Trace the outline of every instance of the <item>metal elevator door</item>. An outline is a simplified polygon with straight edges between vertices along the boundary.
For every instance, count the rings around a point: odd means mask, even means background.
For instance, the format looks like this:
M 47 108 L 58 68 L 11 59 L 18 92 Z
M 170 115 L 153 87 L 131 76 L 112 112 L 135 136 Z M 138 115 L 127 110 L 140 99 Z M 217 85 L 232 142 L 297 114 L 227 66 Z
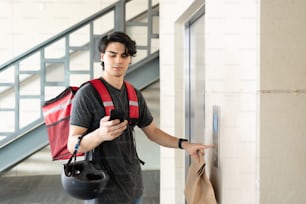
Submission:
M 186 135 L 188 135 L 190 141 L 204 143 L 205 123 L 205 70 L 204 47 L 204 8 L 201 12 L 194 16 L 192 18 L 186 25 L 187 42 L 188 52 L 186 56 L 188 56 L 188 62 L 186 68 L 186 99 L 185 97 L 186 105 Z

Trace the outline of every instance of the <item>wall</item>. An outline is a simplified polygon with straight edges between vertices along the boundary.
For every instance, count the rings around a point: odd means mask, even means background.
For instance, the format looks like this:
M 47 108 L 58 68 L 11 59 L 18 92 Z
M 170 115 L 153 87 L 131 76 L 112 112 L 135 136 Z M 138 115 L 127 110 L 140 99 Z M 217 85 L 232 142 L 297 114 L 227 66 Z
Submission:
M 216 185 L 217 196 L 222 204 L 242 203 L 255 204 L 257 200 L 257 175 L 258 171 L 257 156 L 257 146 L 258 120 L 257 116 L 258 106 L 258 60 L 259 46 L 258 35 L 259 15 L 258 10 L 259 6 L 257 1 L 250 1 L 241 0 L 237 1 L 206 1 L 206 34 L 205 38 L 206 44 L 206 91 L 207 135 L 212 134 L 212 106 L 217 105 L 220 109 L 220 116 L 219 153 L 220 165 L 217 169 L 213 166 L 211 170 L 213 179 L 217 180 Z
M 260 55 L 261 64 L 260 75 L 260 150 L 260 204 L 296 204 L 305 203 L 306 197 L 306 162 L 305 158 L 306 152 L 306 128 L 305 124 L 306 118 L 306 62 L 305 58 L 306 48 L 306 1 L 300 0 L 280 0 L 278 1 L 268 0 L 261 2 L 261 21 L 260 28 L 261 32 Z
M 53 0 L 47 1 L 43 0 L 39 1 L 29 0 L 31 1 L 0 1 L 0 23 L 2 30 L 0 34 L 0 65 L 6 62 L 50 38 L 98 11 L 103 7 L 109 5 L 111 1 L 89 1 L 91 2 L 69 0 L 59 1 Z M 20 116 L 20 127 L 24 127 L 34 120 L 39 119 L 41 111 L 39 99 L 22 99 L 20 102 L 20 110 L 22 113 Z M 44 50 L 47 58 L 58 58 L 64 56 L 65 46 L 64 40 L 61 40 Z M 24 82 L 20 90 L 22 95 L 31 95 L 35 94 L 39 95 L 40 91 L 39 77 L 35 77 L 28 83 Z M 19 68 L 21 71 L 28 70 L 34 71 L 40 69 L 39 53 L 36 53 L 26 60 L 21 62 Z M 81 45 L 88 42 L 88 27 L 76 32 L 70 38 L 71 45 Z M 10 111 L 0 113 L 8 119 L 0 124 L 1 131 L 14 131 L 15 125 L 14 113 Z M 13 89 L 3 95 L 0 99 L 0 107 L 13 108 L 16 104 Z M 82 57 L 78 57 L 82 60 L 71 60 L 71 66 L 75 69 L 88 69 L 88 54 Z M 50 73 L 47 78 L 48 81 L 64 81 L 64 76 L 63 65 L 59 65 L 59 71 Z M 1 72 L 0 78 L 1 82 L 6 82 L 11 83 L 15 81 L 14 69 L 8 69 L 5 71 Z M 56 96 L 64 87 L 59 87 L 59 89 L 50 90 L 46 87 L 46 99 Z M 71 76 L 71 84 L 79 85 L 80 81 L 84 81 L 88 79 L 88 75 L 82 78 L 75 76 Z M 20 81 L 27 78 L 29 74 L 19 74 Z M 95 32 L 100 34 L 101 30 L 96 28 Z M 1 96 L 5 87 L 1 87 Z M 100 68 L 98 70 L 100 75 Z
M 205 22 L 205 62 L 206 88 L 205 92 L 206 102 L 205 107 L 206 133 L 207 139 L 212 137 L 212 106 L 217 105 L 220 109 L 220 134 L 219 149 L 220 165 L 218 169 L 211 166 L 211 178 L 213 179 L 220 203 L 224 204 L 243 203 L 253 204 L 258 203 L 258 188 L 257 184 L 258 174 L 258 153 L 257 149 L 258 143 L 258 79 L 259 65 L 258 61 L 259 45 L 258 33 L 259 19 L 259 5 L 257 1 L 247 1 L 243 0 L 233 1 L 212 1 L 208 0 L 204 2 L 206 7 Z M 204 1 L 184 1 L 162 0 L 161 4 L 160 17 L 161 15 L 160 40 L 161 92 L 161 127 L 167 131 L 174 134 L 178 137 L 184 137 L 184 86 L 180 84 L 184 81 L 184 59 L 188 58 L 183 54 L 185 50 L 184 43 L 184 24 Z M 173 203 L 177 204 L 184 203 L 183 193 L 184 183 L 184 153 L 175 150 L 161 149 L 161 203 Z M 208 156 L 212 152 L 208 151 Z
M 183 45 L 184 41 L 182 33 L 184 29 L 180 26 L 176 27 L 176 22 L 181 15 L 192 5 L 193 1 L 183 0 L 185 1 L 165 0 L 160 0 L 160 27 L 160 109 L 160 127 L 167 132 L 174 135 L 179 138 L 185 137 L 184 132 L 184 101 L 183 94 L 184 90 L 183 63 Z M 161 148 L 160 175 L 161 182 L 160 203 L 163 204 L 183 204 L 185 199 L 183 194 L 185 181 L 184 151 L 166 148 Z M 180 52 L 175 52 L 177 48 Z M 204 1 L 196 1 L 202 3 Z
M 105 6 L 110 4 L 110 0 L 79 1 L 71 0 L 56 1 L 56 0 L 31 0 L 27 1 L 0 1 L 0 23 L 2 32 L 0 34 L 0 64 L 2 64 L 8 60 L 26 51 L 36 45 L 46 40 L 56 34 L 64 30 L 68 27 L 91 15 Z

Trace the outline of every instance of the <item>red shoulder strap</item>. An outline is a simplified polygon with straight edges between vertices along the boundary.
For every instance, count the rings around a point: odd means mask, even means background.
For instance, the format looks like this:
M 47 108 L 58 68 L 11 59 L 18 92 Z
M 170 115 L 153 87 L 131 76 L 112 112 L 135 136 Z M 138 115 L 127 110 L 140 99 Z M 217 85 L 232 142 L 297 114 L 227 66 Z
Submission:
M 125 84 L 127 91 L 129 102 L 129 118 L 132 119 L 138 119 L 139 117 L 139 111 L 138 100 L 135 89 L 134 88 L 129 82 L 125 81 Z
M 98 92 L 102 100 L 105 110 L 106 116 L 109 116 L 112 109 L 114 109 L 114 105 L 110 94 L 103 82 L 99 79 L 94 79 L 89 81 L 95 88 Z M 139 117 L 139 111 L 138 100 L 136 92 L 132 84 L 128 83 L 130 82 L 125 81 L 125 84 L 127 91 L 129 102 L 129 118 L 132 119 L 138 119 Z
M 105 109 L 106 116 L 109 116 L 112 109 L 114 109 L 114 105 L 111 97 L 108 90 L 107 89 L 102 81 L 98 79 L 94 79 L 89 81 L 95 88 L 98 92 L 101 98 L 103 105 Z

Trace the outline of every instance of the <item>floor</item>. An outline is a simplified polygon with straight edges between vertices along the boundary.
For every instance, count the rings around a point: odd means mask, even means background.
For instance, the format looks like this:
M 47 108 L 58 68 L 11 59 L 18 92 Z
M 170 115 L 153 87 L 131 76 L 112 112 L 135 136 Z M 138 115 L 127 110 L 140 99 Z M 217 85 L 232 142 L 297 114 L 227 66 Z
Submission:
M 6 177 L 0 177 L 0 204 L 79 204 L 83 203 L 83 201 L 75 199 L 66 194 L 63 190 L 61 184 L 59 175 L 40 175 L 38 176 L 28 176 Z M 143 172 L 145 191 L 143 197 L 143 204 L 159 204 L 159 170 L 154 170 L 150 171 L 148 170 Z

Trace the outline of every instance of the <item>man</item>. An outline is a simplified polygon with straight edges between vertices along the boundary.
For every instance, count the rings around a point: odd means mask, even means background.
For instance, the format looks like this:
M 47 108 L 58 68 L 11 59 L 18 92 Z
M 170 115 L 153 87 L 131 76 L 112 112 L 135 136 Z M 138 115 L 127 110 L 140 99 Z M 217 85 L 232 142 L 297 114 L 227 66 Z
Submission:
M 70 122 L 70 133 L 68 143 L 68 149 L 72 153 L 80 135 L 85 135 L 79 147 L 79 152 L 87 152 L 94 150 L 92 156 L 97 168 L 107 171 L 110 176 L 110 178 L 104 191 L 95 200 L 86 201 L 86 203 L 121 204 L 135 204 L 140 202 L 143 191 L 143 187 L 141 175 L 140 160 L 136 152 L 135 142 L 133 134 L 133 129 L 135 125 L 142 129 L 148 138 L 154 142 L 165 147 L 186 149 L 185 150 L 196 159 L 198 150 L 204 152 L 204 149 L 212 147 L 212 145 L 193 144 L 170 135 L 160 129 L 154 124 L 152 116 L 140 91 L 136 90 L 138 99 L 139 113 L 139 117 L 136 124 L 129 123 L 129 106 L 128 99 L 124 82 L 124 76 L 127 71 L 132 58 L 136 53 L 136 43 L 127 34 L 120 32 L 113 32 L 102 38 L 99 43 L 99 49 L 101 57 L 103 71 L 101 79 L 109 91 L 113 101 L 115 109 L 122 111 L 125 119 L 122 123 L 119 119 L 110 120 L 109 116 L 105 116 L 105 111 L 94 88 L 88 83 L 78 91 L 73 101 L 73 105 Z

